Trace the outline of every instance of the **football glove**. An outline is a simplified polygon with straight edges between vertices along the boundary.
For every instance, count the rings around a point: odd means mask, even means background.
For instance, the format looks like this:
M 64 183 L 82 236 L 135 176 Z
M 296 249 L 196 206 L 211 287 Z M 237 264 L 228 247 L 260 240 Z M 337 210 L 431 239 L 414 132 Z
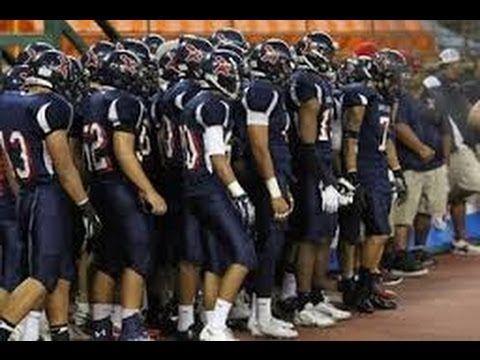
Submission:
M 353 199 L 353 204 L 359 214 L 366 210 L 368 206 L 367 195 L 365 188 L 358 182 L 357 172 L 355 171 L 347 173 L 345 178 L 350 184 L 354 185 L 355 189 L 355 193 Z
M 87 249 L 90 251 L 97 249 L 100 245 L 99 240 L 100 231 L 101 233 L 103 226 L 98 215 L 89 200 L 87 202 L 79 206 L 79 210 L 81 215 L 83 226 L 85 231 L 84 233 L 85 239 L 87 243 Z
M 356 189 L 355 186 L 346 179 L 342 177 L 342 178 L 338 179 L 337 184 L 337 189 L 340 195 L 339 201 L 339 205 L 342 206 L 347 206 L 353 203 Z
M 400 169 L 398 170 L 393 171 L 394 179 L 394 184 L 393 188 L 397 195 L 397 201 L 400 205 L 402 203 L 406 200 L 408 193 L 408 189 L 405 178 L 402 171 Z
M 338 211 L 340 195 L 336 188 L 332 185 L 324 186 L 322 182 L 319 187 L 321 192 L 322 206 L 322 211 L 330 214 L 335 213 Z
M 254 226 L 255 222 L 255 209 L 249 198 L 247 194 L 243 194 L 232 199 L 232 200 L 236 209 L 237 209 L 245 226 L 250 227 Z

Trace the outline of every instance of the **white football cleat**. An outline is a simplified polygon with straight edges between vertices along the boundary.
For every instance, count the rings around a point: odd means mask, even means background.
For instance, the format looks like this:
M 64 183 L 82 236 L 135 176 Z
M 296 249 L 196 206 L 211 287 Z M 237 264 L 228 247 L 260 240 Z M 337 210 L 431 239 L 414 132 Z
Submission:
M 230 329 L 229 330 L 227 326 L 223 329 L 219 329 L 206 325 L 202 330 L 199 335 L 199 340 L 202 341 L 237 341 Z
M 316 311 L 312 303 L 307 303 L 303 308 L 303 309 L 295 314 L 294 321 L 295 324 L 301 326 L 314 326 L 322 328 L 329 327 L 335 325 L 335 320 L 332 318 L 318 311 Z
M 352 315 L 350 312 L 339 309 L 334 306 L 325 295 L 324 297 L 324 301 L 319 303 L 314 307 L 316 311 L 328 316 L 332 318 L 337 321 L 340 321 L 350 319 Z
M 283 320 L 278 318 L 272 317 L 272 320 L 273 322 L 278 324 L 278 326 L 281 326 L 290 329 L 294 329 L 295 327 L 295 325 L 293 323 L 286 321 Z
M 298 332 L 294 328 L 294 324 L 272 317 L 267 325 L 260 326 L 259 321 L 250 316 L 248 321 L 247 326 L 252 336 L 258 337 L 267 336 L 278 338 L 293 338 L 298 337 Z
M 266 323 L 262 323 L 257 321 L 254 326 L 256 327 L 256 331 L 252 331 L 252 335 L 256 336 L 277 338 L 284 339 L 292 339 L 298 337 L 298 332 L 294 329 L 289 328 L 282 326 L 272 318 L 271 320 Z

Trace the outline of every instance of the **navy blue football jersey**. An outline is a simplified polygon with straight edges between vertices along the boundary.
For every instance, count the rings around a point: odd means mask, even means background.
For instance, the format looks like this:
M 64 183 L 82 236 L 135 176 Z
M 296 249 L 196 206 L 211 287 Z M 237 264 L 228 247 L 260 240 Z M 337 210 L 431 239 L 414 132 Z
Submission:
M 152 109 L 154 97 L 142 100 L 145 110 L 143 114 L 143 118 L 141 128 L 140 137 L 143 144 L 143 148 L 141 154 L 142 167 L 149 178 L 156 181 L 160 175 L 159 172 L 160 156 L 158 140 L 156 133 L 156 122 L 155 118 L 150 111 L 146 109 Z
M 143 166 L 143 159 L 151 154 L 151 144 L 148 135 L 148 127 L 144 104 L 139 98 L 122 90 L 109 87 L 102 87 L 85 98 L 82 104 L 83 128 L 83 141 L 84 153 L 88 170 L 93 177 L 109 173 L 121 173 L 116 161 L 113 149 L 113 131 L 125 131 L 135 135 L 135 149 L 137 158 Z
M 300 106 L 308 101 L 312 99 L 317 99 L 321 106 L 318 116 L 317 137 L 317 145 L 323 151 L 331 151 L 331 128 L 335 109 L 335 105 L 333 95 L 333 90 L 329 80 L 310 70 L 304 69 L 299 69 L 292 74 L 290 84 L 288 104 L 293 112 L 297 113 Z M 296 120 L 296 127 L 298 130 L 298 120 Z M 294 118 L 298 119 L 298 115 Z
M 290 118 L 286 107 L 284 89 L 265 80 L 256 80 L 251 82 L 246 91 L 242 101 L 245 109 L 245 116 L 244 121 L 245 127 L 249 125 L 255 125 L 268 126 L 269 132 L 269 148 L 276 172 L 279 172 L 285 175 L 291 174 L 290 163 L 291 158 L 288 141 L 288 133 L 290 125 Z M 253 160 L 253 156 L 247 149 L 247 158 Z
M 0 143 L 6 151 L 14 169 L 17 181 L 22 185 L 33 185 L 39 183 L 47 183 L 55 179 L 55 171 L 53 167 L 51 158 L 46 147 L 45 139 L 49 135 L 58 130 L 68 131 L 71 125 L 73 117 L 73 108 L 69 102 L 61 96 L 52 92 L 33 93 L 23 92 L 5 91 L 0 96 Z
M 162 98 L 158 97 L 154 109 L 156 121 L 158 125 L 159 139 L 163 157 L 163 161 L 167 168 L 182 168 L 183 162 L 179 129 L 179 121 L 181 114 L 189 100 L 191 99 L 202 90 L 199 82 L 192 79 L 183 79 L 167 89 Z
M 193 195 L 207 194 L 217 191 L 223 186 L 218 178 L 213 171 L 210 156 L 207 152 L 207 145 L 205 135 L 206 131 L 214 127 L 221 130 L 222 138 L 216 140 L 216 145 L 222 147 L 223 154 L 228 154 L 231 150 L 231 144 L 233 125 L 232 117 L 230 116 L 231 108 L 231 103 L 219 93 L 209 90 L 203 90 L 187 103 L 180 119 L 181 123 L 179 127 L 181 138 L 181 144 L 183 152 L 184 170 L 184 186 L 186 196 Z
M 386 166 L 386 158 L 385 154 L 387 141 L 390 136 L 391 106 L 374 88 L 361 84 L 348 85 L 343 88 L 342 105 L 343 109 L 356 106 L 365 106 L 365 115 L 361 127 L 358 140 L 358 160 L 364 167 L 368 168 L 375 167 L 379 164 Z

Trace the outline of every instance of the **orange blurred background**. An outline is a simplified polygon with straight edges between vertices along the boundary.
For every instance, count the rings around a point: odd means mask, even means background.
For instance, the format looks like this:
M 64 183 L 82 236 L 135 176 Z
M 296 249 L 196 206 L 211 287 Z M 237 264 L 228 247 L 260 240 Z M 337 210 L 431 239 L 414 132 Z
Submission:
M 341 52 L 348 53 L 359 43 L 366 40 L 373 40 L 381 47 L 392 47 L 400 49 L 408 49 L 417 53 L 424 58 L 432 56 L 436 50 L 435 40 L 431 32 L 421 21 L 415 20 L 110 20 L 116 29 L 124 36 L 140 37 L 150 32 L 158 33 L 168 39 L 175 37 L 182 33 L 193 33 L 201 35 L 209 35 L 218 28 L 231 27 L 241 30 L 252 43 L 270 37 L 278 37 L 290 42 L 298 40 L 305 32 L 315 30 L 325 31 L 331 34 L 340 45 Z M 0 20 L 0 33 L 25 33 L 34 34 L 43 32 L 43 20 Z M 93 20 L 66 20 L 84 39 L 89 44 L 105 37 L 101 30 Z M 63 50 L 70 52 L 74 51 L 72 46 L 66 41 L 62 41 Z

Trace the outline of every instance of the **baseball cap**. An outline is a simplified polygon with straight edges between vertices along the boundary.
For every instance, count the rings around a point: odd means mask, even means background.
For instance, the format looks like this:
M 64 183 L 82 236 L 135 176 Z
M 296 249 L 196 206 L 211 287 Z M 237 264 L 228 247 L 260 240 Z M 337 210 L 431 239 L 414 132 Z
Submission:
M 366 56 L 373 57 L 376 52 L 378 51 L 378 47 L 377 46 L 374 42 L 368 41 L 363 41 L 356 46 L 353 51 L 354 55 L 359 56 Z
M 454 63 L 460 61 L 460 55 L 458 51 L 454 49 L 450 48 L 447 48 L 440 53 L 439 56 L 441 64 L 449 64 Z

